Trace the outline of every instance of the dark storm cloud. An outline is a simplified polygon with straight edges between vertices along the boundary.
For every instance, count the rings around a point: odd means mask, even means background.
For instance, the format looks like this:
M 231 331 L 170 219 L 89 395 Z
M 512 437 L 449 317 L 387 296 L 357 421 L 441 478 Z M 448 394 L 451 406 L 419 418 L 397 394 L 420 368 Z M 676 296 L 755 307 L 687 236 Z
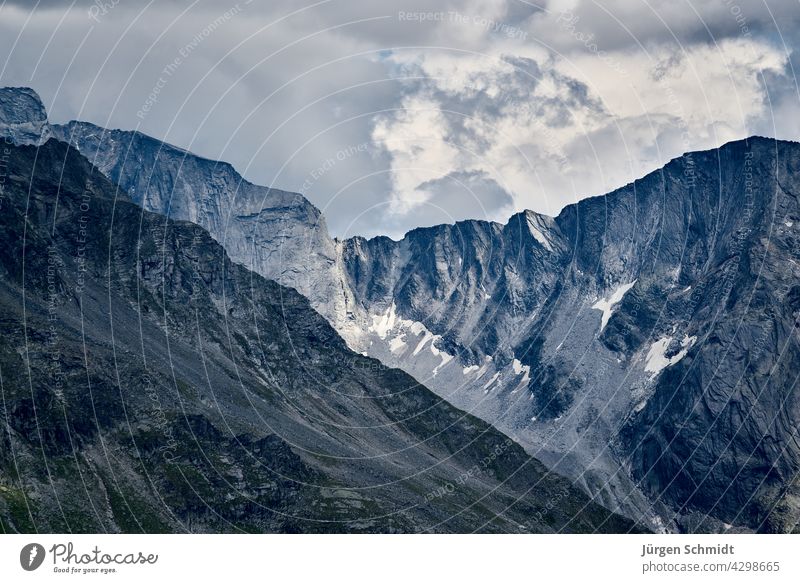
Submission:
M 513 197 L 493 179 L 484 172 L 474 171 L 470 172 L 453 172 L 441 178 L 421 183 L 418 189 L 427 191 L 430 195 L 424 206 L 429 207 L 442 216 L 449 215 L 447 222 L 451 222 L 473 218 L 488 220 L 497 220 L 497 209 L 505 209 L 510 213 L 513 207 Z M 424 212 L 420 212 L 417 221 L 424 221 Z
M 396 240 L 400 239 L 410 230 L 409 226 L 422 227 L 473 219 L 504 222 L 514 211 L 514 201 L 512 196 L 493 179 L 483 172 L 452 172 L 446 176 L 420 184 L 419 189 L 426 191 L 428 197 L 425 203 L 415 207 L 408 213 L 401 215 L 388 212 L 388 203 L 384 202 L 354 218 L 352 229 L 367 236 L 387 235 Z M 375 228 L 375 224 L 380 224 L 380 229 Z

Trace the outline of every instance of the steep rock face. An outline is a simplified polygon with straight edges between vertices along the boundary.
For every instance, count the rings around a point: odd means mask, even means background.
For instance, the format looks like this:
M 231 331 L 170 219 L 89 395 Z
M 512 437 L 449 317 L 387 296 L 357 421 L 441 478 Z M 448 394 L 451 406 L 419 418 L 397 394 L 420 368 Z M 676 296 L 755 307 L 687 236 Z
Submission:
M 199 201 L 228 197 L 242 180 L 233 172 L 223 186 L 211 189 L 215 164 L 137 134 L 109 132 L 74 122 L 55 131 L 91 156 L 118 183 L 128 185 L 142 204 L 164 214 L 165 193 L 179 194 L 182 217 L 206 224 L 237 260 L 302 291 L 354 349 L 406 371 L 453 403 L 492 423 L 559 472 L 564 473 L 608 507 L 668 529 L 713 530 L 733 525 L 754 529 L 792 531 L 799 519 L 796 489 L 798 404 L 792 372 L 796 367 L 797 277 L 797 144 L 754 138 L 711 151 L 686 154 L 658 171 L 606 196 L 580 201 L 553 219 L 527 211 L 513 216 L 506 225 L 474 221 L 414 230 L 398 242 L 383 237 L 330 242 L 317 212 L 297 213 L 272 202 L 263 206 L 292 225 L 284 240 L 272 223 L 212 219 L 235 202 L 208 213 L 186 210 Z M 141 154 L 140 169 L 124 160 L 147 148 L 174 152 L 167 156 Z M 151 203 L 140 194 L 150 189 L 160 193 Z M 182 173 L 188 177 L 182 186 L 174 177 Z M 297 205 L 310 205 L 297 195 Z
M 799 520 L 795 480 L 800 464 L 796 430 L 798 417 L 796 309 L 798 292 L 797 241 L 800 145 L 753 137 L 712 151 L 687 154 L 657 172 L 611 194 L 568 206 L 555 220 L 525 212 L 512 218 L 506 226 L 473 222 L 413 231 L 400 242 L 351 240 L 344 254 L 353 290 L 368 305 L 387 310 L 391 318 L 377 319 L 371 351 L 385 362 L 405 368 L 462 407 L 492 422 L 560 471 L 572 477 L 610 507 L 673 528 L 716 529 L 723 523 L 767 530 L 793 530 Z M 429 337 L 447 355 L 422 360 L 419 341 Z
M 33 89 L 20 87 L 16 88 L 2 87 L 0 91 L 0 138 L 15 144 L 42 144 L 49 136 L 49 128 L 46 110 L 37 93 Z
M 316 208 L 300 194 L 255 185 L 246 181 L 227 163 L 202 158 L 137 132 L 104 129 L 85 122 L 71 122 L 63 126 L 53 125 L 51 131 L 55 137 L 75 147 L 144 209 L 176 219 L 191 221 L 203 227 L 222 244 L 233 259 L 262 275 L 299 291 L 317 305 L 328 307 L 324 315 L 340 329 L 346 329 L 353 319 L 347 316 L 351 309 L 352 299 L 341 285 L 338 269 L 338 248 L 329 236 L 324 219 Z
M 142 211 L 80 155 L 52 139 L 40 147 L 12 147 L 0 218 L 0 376 L 3 380 L 3 406 L 0 415 L 0 527 L 5 532 L 237 532 L 482 532 L 627 531 L 635 525 L 595 504 L 563 478 L 551 473 L 491 426 L 450 406 L 404 373 L 351 352 L 327 322 L 312 310 L 305 298 L 230 261 L 223 248 L 200 227 Z
M 510 359 L 509 347 L 516 333 L 513 325 L 497 326 L 500 320 L 511 321 L 518 317 L 530 318 L 558 283 L 562 240 L 553 230 L 552 219 L 527 211 L 511 218 L 507 225 L 477 221 L 468 221 L 411 231 L 399 244 L 381 237 L 368 241 L 358 238 L 345 241 L 343 255 L 349 285 L 358 299 L 370 307 L 395 303 L 399 314 L 422 323 L 447 339 L 446 344 L 464 351 L 466 360 L 496 353 Z M 534 224 L 549 223 L 546 240 Z
M 661 228 L 661 249 L 651 244 L 642 267 L 647 283 L 637 294 L 652 300 L 644 302 L 643 318 L 652 322 L 649 345 L 636 335 L 624 335 L 625 329 L 641 330 L 630 306 L 623 303 L 621 317 L 603 340 L 629 353 L 642 352 L 656 370 L 654 382 L 621 434 L 633 471 L 652 495 L 679 509 L 711 514 L 724 522 L 783 532 L 797 527 L 799 519 L 796 477 L 800 469 L 800 444 L 796 438 L 800 404 L 796 384 L 799 367 L 797 306 L 798 282 L 798 228 L 800 180 L 800 145 L 756 138 L 723 146 L 720 150 L 683 156 L 665 169 L 663 216 L 672 221 Z M 673 286 L 665 285 L 667 273 L 673 273 Z M 654 264 L 648 268 L 648 253 Z M 677 177 L 691 175 L 691 181 Z
M 488 420 L 611 507 L 660 525 L 662 509 L 656 509 L 629 473 L 620 471 L 621 458 L 609 445 L 616 435 L 621 421 L 633 407 L 630 389 L 619 388 L 626 379 L 627 367 L 618 361 L 619 355 L 597 339 L 604 312 L 590 308 L 606 294 L 608 319 L 614 313 L 613 290 L 635 281 L 636 276 L 617 273 L 602 276 L 572 259 L 576 243 L 567 223 L 526 211 L 512 217 L 506 225 L 474 221 L 412 231 L 400 243 L 382 239 L 345 241 L 343 254 L 350 287 L 373 316 L 359 348 L 392 366 L 402 368 L 458 406 Z

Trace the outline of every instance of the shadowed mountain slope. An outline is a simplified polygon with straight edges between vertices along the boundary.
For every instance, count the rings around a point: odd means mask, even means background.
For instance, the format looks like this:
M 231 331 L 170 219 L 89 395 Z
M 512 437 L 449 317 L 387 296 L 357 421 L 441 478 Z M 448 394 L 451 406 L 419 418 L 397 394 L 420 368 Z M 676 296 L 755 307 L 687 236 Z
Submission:
M 486 423 L 455 409 L 404 373 L 352 352 L 305 298 L 230 261 L 224 249 L 200 227 L 142 211 L 79 154 L 54 139 L 39 147 L 10 147 L 0 215 L 0 371 L 2 382 L 0 449 L 0 523 L 4 532 L 375 532 L 553 532 L 627 531 L 633 524 L 603 509 Z

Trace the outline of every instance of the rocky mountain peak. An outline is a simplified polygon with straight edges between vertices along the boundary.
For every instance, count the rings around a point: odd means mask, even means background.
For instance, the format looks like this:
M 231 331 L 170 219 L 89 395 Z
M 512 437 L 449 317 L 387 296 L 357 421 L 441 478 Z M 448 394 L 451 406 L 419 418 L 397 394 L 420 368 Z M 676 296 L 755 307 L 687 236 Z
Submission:
M 19 145 L 40 145 L 50 136 L 47 113 L 40 97 L 33 89 L 25 87 L 2 87 L 0 91 L 0 137 Z

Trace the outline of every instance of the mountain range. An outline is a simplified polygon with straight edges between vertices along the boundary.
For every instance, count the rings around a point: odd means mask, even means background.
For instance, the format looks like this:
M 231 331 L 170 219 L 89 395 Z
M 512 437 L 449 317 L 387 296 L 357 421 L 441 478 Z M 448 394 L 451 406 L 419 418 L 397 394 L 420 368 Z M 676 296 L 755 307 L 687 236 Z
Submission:
M 4 532 L 619 532 L 637 527 L 596 504 L 563 478 L 545 468 L 497 430 L 441 400 L 407 374 L 352 352 L 303 296 L 230 261 L 223 248 L 200 227 L 144 211 L 125 197 L 77 151 L 53 139 L 41 145 L 10 147 L 2 213 L 0 361 L 3 383 L 0 514 Z
M 2 135 L 18 144 L 50 145 L 57 139 L 79 151 L 116 190 L 108 196 L 129 201 L 166 221 L 187 221 L 203 227 L 233 262 L 283 286 L 308 298 L 308 312 L 319 312 L 343 341 L 341 350 L 373 357 L 380 370 L 402 369 L 420 386 L 501 431 L 532 460 L 539 460 L 606 508 L 655 530 L 690 532 L 745 531 L 792 532 L 800 520 L 797 477 L 800 464 L 797 327 L 800 296 L 796 265 L 800 144 L 755 137 L 709 151 L 689 153 L 617 191 L 568 206 L 555 218 L 524 210 L 502 224 L 475 220 L 412 230 L 400 242 L 384 237 L 331 239 L 321 213 L 301 195 L 247 183 L 229 164 L 200 157 L 137 132 L 104 129 L 82 121 L 50 125 L 43 105 L 30 89 L 0 90 Z

